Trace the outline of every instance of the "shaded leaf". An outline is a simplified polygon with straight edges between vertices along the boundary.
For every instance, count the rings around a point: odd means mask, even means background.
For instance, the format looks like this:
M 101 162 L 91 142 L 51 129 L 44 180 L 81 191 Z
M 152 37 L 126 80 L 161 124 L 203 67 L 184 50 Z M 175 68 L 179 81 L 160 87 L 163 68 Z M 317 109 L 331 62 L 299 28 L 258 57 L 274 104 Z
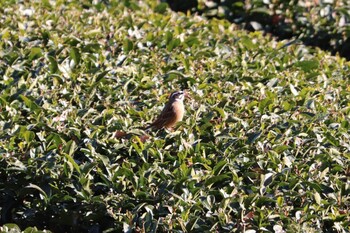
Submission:
M 71 60 L 72 58 L 77 66 L 80 63 L 81 57 L 80 53 L 78 48 L 73 47 L 72 49 L 71 47 L 70 54 Z
M 211 177 L 205 181 L 205 185 L 207 186 L 211 186 L 210 185 L 225 181 L 226 180 L 230 178 L 231 177 L 225 174 L 221 174 L 223 175 L 219 175 Z
M 48 56 L 48 57 L 50 64 L 49 66 L 51 74 L 52 73 L 57 73 L 58 69 L 58 65 L 56 59 L 52 56 Z
M 313 70 L 318 68 L 319 66 L 319 62 L 316 60 L 308 60 L 304 61 L 300 61 L 295 64 L 297 68 L 298 67 L 301 68 L 303 71 L 308 72 L 309 72 Z

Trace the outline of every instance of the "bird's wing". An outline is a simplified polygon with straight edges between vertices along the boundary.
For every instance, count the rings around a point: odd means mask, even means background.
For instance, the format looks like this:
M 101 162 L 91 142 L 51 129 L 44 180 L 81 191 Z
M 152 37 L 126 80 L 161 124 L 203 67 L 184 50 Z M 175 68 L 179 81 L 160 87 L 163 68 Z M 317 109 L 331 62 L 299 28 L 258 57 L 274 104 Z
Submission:
M 165 124 L 167 122 L 171 121 L 173 117 L 174 113 L 173 112 L 174 110 L 172 104 L 167 104 L 162 111 L 156 120 L 150 125 L 151 127 L 162 128 Z

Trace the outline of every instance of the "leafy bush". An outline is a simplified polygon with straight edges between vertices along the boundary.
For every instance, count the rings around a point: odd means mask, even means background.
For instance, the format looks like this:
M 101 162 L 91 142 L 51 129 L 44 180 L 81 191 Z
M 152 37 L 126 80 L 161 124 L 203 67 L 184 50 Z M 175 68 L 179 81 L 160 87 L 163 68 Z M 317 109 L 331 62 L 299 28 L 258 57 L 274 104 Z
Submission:
M 257 32 L 249 33 L 237 29 L 227 21 L 214 19 L 209 21 L 201 17 L 173 13 L 154 1 L 146 1 L 139 4 L 133 1 L 83 1 L 39 1 L 32 3 L 26 2 L 1 2 L 0 103 L 0 165 L 1 225 L 1 231 L 46 229 L 55 232 L 100 232 L 104 231 L 129 232 L 188 232 L 297 231 L 310 231 L 345 232 L 349 225 L 349 119 L 350 103 L 348 79 L 350 63 L 322 51 L 300 45 L 277 42 Z M 192 98 L 186 101 L 186 119 L 172 132 L 145 132 L 141 129 L 154 118 L 173 89 L 188 89 Z
M 333 54 L 338 53 L 349 60 L 350 58 L 350 29 L 349 25 L 350 19 L 350 9 L 348 1 L 316 1 L 294 0 L 295 1 L 283 0 L 274 1 L 266 0 L 245 1 L 241 0 L 204 0 L 184 6 L 184 2 L 193 2 L 191 1 L 167 1 L 172 9 L 177 10 L 198 12 L 208 17 L 215 17 L 224 18 L 239 25 L 243 28 L 251 30 L 262 30 L 265 32 L 271 33 L 281 39 L 298 38 L 307 45 L 320 47 L 320 48 L 331 51 Z

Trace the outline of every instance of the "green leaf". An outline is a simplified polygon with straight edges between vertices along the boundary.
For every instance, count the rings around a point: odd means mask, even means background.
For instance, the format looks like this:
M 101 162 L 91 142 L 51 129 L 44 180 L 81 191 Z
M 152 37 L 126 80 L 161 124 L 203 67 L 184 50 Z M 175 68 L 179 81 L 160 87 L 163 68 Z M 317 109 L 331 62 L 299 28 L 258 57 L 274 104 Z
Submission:
M 240 42 L 244 45 L 243 46 L 250 50 L 255 49 L 258 47 L 257 44 L 254 43 L 251 38 L 247 36 L 242 36 L 244 37 L 240 38 Z
M 274 150 L 276 153 L 280 154 L 289 149 L 290 147 L 286 145 L 279 145 L 275 147 Z
M 4 224 L 0 229 L 5 231 L 6 233 L 7 231 L 5 230 L 9 230 L 8 232 L 21 232 L 21 230 L 18 225 L 17 225 L 13 223 L 6 223 L 8 224 Z
M 219 161 L 215 166 L 213 169 L 213 174 L 216 175 L 220 174 L 223 168 L 226 166 L 227 162 L 226 160 L 221 160 L 223 161 Z
M 80 53 L 78 48 L 75 47 L 71 48 L 70 53 L 71 60 L 72 58 L 75 63 L 75 65 L 78 65 L 80 63 L 81 57 Z
M 268 15 L 271 15 L 271 11 L 266 7 L 255 7 L 250 11 L 253 13 L 260 13 Z
M 35 133 L 31 131 L 25 131 L 23 134 L 23 136 L 26 142 L 28 143 L 32 142 L 35 138 Z
M 63 153 L 67 160 L 68 160 L 67 163 L 69 163 L 79 174 L 81 173 L 79 165 L 76 163 L 72 156 L 66 153 Z
M 166 45 L 170 44 L 168 43 L 172 41 L 173 37 L 173 36 L 172 32 L 168 31 L 166 31 L 165 34 L 165 41 Z
M 42 57 L 42 52 L 41 48 L 36 47 L 32 47 L 34 48 L 31 48 L 29 56 L 29 60 L 31 60 L 31 61 L 39 58 Z
M 131 178 L 135 175 L 134 174 L 130 169 L 123 167 L 119 167 L 117 171 L 115 172 L 115 176 L 125 176 L 129 178 Z
M 227 115 L 224 109 L 217 107 L 212 108 L 219 113 L 221 118 L 226 119 Z
M 349 121 L 345 120 L 344 119 L 341 123 L 341 127 L 345 129 L 349 129 L 350 128 L 350 124 Z
M 294 103 L 292 103 L 289 101 L 283 101 L 282 106 L 285 111 L 289 111 L 294 107 Z
M 64 152 L 70 156 L 72 156 L 74 154 L 77 147 L 76 143 L 74 142 L 76 141 L 71 140 L 67 142 L 64 148 Z
M 184 43 L 189 47 L 193 47 L 192 46 L 200 44 L 199 43 L 199 41 L 197 37 L 195 36 L 188 36 L 190 37 L 186 38 Z
M 258 139 L 260 137 L 261 133 L 261 131 L 256 131 L 258 132 L 249 133 L 248 136 L 247 143 L 250 144 L 251 144 L 257 140 L 255 139 Z
M 295 66 L 301 68 L 303 71 L 308 72 L 309 72 L 318 68 L 319 68 L 319 61 L 315 59 L 311 60 L 300 61 L 296 63 L 295 62 Z
M 267 98 L 263 99 L 263 100 L 259 102 L 259 108 L 258 106 L 259 112 L 263 114 L 265 111 L 266 107 L 267 107 L 274 102 L 269 98 Z
M 27 97 L 23 95 L 20 95 L 21 99 L 23 100 L 25 104 L 31 111 L 35 111 L 39 109 L 39 106 L 33 101 Z
M 106 75 L 107 74 L 109 73 L 109 70 L 106 70 L 104 71 L 99 74 L 98 75 L 95 82 L 97 83 L 101 81 Z
M 63 42 L 66 44 L 72 46 L 76 46 L 80 43 L 82 42 L 77 38 L 75 37 L 71 37 L 67 39 Z
M 25 233 L 44 233 L 47 231 L 41 231 L 39 230 L 35 227 L 28 227 L 22 232 Z
M 177 79 L 182 82 L 183 82 L 183 81 L 186 77 L 183 73 L 178 71 L 172 70 L 170 71 L 164 76 L 165 82 L 172 82 L 170 81 L 175 80 Z
M 172 51 L 174 48 L 178 47 L 181 43 L 180 39 L 176 38 L 172 39 L 167 45 L 167 49 L 168 51 Z M 185 66 L 187 65 L 185 64 L 184 64 Z M 188 68 L 187 66 L 186 70 Z
M 47 147 L 48 146 L 47 150 L 51 150 L 56 149 L 60 147 L 62 145 L 63 141 L 59 134 L 55 133 L 50 133 L 46 139 L 46 140 L 48 143 Z
M 133 50 L 134 46 L 132 41 L 126 38 L 127 39 L 124 39 L 123 45 L 123 49 L 125 53 L 128 53 Z
M 317 192 L 315 192 L 314 195 L 315 200 L 318 205 L 322 204 L 321 203 L 321 199 L 322 201 L 320 194 Z
M 162 2 L 158 4 L 157 5 L 154 9 L 155 12 L 160 14 L 164 14 L 166 12 L 167 8 L 167 3 Z
M 56 60 L 53 56 L 48 56 L 49 62 L 50 62 L 49 67 L 51 73 L 57 73 L 58 69 L 58 64 Z
M 281 207 L 279 208 L 283 207 L 283 203 L 284 201 L 283 197 L 279 196 L 278 198 L 277 196 L 277 203 L 278 207 Z
M 223 174 L 221 175 L 211 177 L 205 181 L 205 185 L 208 186 L 209 186 L 216 183 L 222 182 L 230 178 L 231 177 L 225 174 Z
M 101 45 L 97 43 L 89 43 L 82 47 L 82 52 L 85 53 L 98 53 L 101 49 Z
M 30 188 L 38 190 L 44 197 L 46 201 L 48 198 L 48 197 L 46 193 L 42 188 L 37 185 L 33 184 L 28 184 L 30 185 L 26 186 L 26 188 Z
M 339 141 L 333 136 L 332 136 L 328 131 L 325 135 L 326 138 L 328 142 L 329 142 L 334 146 L 339 146 Z

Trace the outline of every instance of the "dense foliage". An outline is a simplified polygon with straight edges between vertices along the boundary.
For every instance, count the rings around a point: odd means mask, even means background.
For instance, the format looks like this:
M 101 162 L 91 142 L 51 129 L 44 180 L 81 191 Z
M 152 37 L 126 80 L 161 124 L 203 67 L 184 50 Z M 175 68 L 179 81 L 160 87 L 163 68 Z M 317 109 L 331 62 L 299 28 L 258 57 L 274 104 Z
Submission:
M 349 63 L 322 51 L 284 41 L 278 42 L 257 32 L 249 33 L 238 30 L 227 21 L 214 19 L 209 21 L 201 17 L 170 12 L 164 4 L 153 1 L 138 3 L 131 1 L 55 1 L 1 1 L 0 6 L 0 88 L 0 191 L 1 231 L 25 229 L 29 232 L 46 229 L 55 232 L 167 232 L 274 232 L 346 232 L 349 228 L 350 123 Z M 155 118 L 173 89 L 187 89 L 191 96 L 186 102 L 186 119 L 173 131 L 145 132 L 141 128 Z
M 261 30 L 272 34 L 281 39 L 292 38 L 296 38 L 308 45 L 315 46 L 331 51 L 333 54 L 338 53 L 342 56 L 350 60 L 350 2 L 346 0 L 253 0 L 188 0 L 184 1 L 168 0 L 163 0 L 169 4 L 170 8 L 176 11 L 190 11 L 204 15 L 208 17 L 215 17 L 224 18 L 236 23 L 243 28 L 251 30 Z

